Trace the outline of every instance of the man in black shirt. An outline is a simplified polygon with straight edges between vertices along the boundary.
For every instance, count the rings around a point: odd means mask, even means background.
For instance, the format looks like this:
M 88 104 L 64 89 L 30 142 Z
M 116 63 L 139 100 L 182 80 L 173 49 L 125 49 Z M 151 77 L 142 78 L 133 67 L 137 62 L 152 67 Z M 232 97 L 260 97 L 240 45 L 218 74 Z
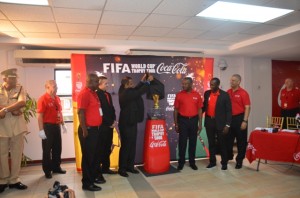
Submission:
M 99 159 L 101 166 L 101 170 L 99 174 L 100 180 L 103 178 L 101 173 L 106 174 L 116 174 L 117 172 L 110 170 L 110 159 L 111 149 L 113 137 L 113 130 L 117 124 L 116 120 L 115 109 L 113 105 L 113 103 L 111 95 L 106 90 L 108 86 L 108 81 L 107 77 L 103 76 L 99 76 L 99 84 L 98 88 L 96 92 L 100 101 L 101 105 L 101 110 L 103 121 L 102 119 L 102 124 L 100 127 L 100 134 L 99 138 L 100 143 L 99 154 Z
M 143 121 L 144 117 L 144 105 L 142 95 L 146 93 L 149 89 L 150 85 L 150 81 L 154 80 L 152 74 L 147 78 L 146 73 L 142 78 L 140 82 L 135 86 L 132 77 L 126 77 L 122 79 L 118 94 L 119 94 L 120 113 L 119 120 L 119 125 L 121 140 L 121 146 L 119 156 L 119 168 L 118 172 L 120 176 L 128 177 L 127 171 L 136 174 L 140 173 L 134 168 L 135 152 L 136 148 L 137 130 L 137 124 Z

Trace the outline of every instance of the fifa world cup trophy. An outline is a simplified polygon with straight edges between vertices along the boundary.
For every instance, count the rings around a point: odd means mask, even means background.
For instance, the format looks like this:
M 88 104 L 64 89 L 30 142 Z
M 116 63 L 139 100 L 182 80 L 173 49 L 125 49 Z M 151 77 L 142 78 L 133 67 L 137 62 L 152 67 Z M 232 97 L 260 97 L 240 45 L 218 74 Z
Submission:
M 159 100 L 162 100 L 164 97 L 164 85 L 160 81 L 155 78 L 151 81 L 151 83 L 149 89 L 149 90 L 147 93 L 147 99 L 149 100 L 153 100 L 153 104 L 154 104 L 148 111 L 148 119 L 153 120 L 158 120 L 165 119 L 164 111 L 163 110 L 159 103 Z
M 159 95 L 158 94 L 154 94 L 152 97 L 154 102 L 154 109 L 159 109 Z

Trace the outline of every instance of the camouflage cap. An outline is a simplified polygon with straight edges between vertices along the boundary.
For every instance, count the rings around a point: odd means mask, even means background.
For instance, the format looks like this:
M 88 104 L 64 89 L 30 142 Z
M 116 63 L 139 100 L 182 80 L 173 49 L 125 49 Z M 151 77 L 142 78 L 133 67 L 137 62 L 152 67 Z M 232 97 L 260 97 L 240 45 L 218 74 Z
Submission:
M 10 68 L 12 69 L 8 69 L 1 72 L 1 76 L 2 75 L 5 77 L 17 77 L 17 69 L 15 68 Z

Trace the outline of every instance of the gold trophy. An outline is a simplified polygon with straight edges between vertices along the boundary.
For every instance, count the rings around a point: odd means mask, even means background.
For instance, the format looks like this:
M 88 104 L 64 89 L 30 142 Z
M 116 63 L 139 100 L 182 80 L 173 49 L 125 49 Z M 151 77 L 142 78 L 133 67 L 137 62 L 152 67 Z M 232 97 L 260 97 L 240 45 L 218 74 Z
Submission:
M 154 105 L 154 109 L 159 109 L 159 95 L 157 94 L 153 94 L 152 99 L 153 97 Z
M 163 109 L 162 110 L 159 104 L 159 100 L 163 99 L 164 97 L 164 86 L 160 81 L 155 78 L 153 78 L 150 85 L 149 90 L 147 94 L 147 99 L 149 100 L 153 100 L 153 105 L 148 111 L 147 116 L 149 120 L 158 120 L 165 119 L 165 115 Z

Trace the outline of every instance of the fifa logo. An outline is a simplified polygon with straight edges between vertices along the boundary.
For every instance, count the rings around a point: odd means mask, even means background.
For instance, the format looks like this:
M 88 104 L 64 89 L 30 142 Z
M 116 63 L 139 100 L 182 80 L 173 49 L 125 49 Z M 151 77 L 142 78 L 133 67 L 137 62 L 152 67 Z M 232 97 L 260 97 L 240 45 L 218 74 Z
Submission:
M 176 94 L 168 94 L 167 97 L 167 101 L 169 106 L 173 106 L 175 101 Z
M 176 94 L 167 94 L 167 100 L 168 106 L 166 107 L 166 111 L 174 111 L 174 105 Z

